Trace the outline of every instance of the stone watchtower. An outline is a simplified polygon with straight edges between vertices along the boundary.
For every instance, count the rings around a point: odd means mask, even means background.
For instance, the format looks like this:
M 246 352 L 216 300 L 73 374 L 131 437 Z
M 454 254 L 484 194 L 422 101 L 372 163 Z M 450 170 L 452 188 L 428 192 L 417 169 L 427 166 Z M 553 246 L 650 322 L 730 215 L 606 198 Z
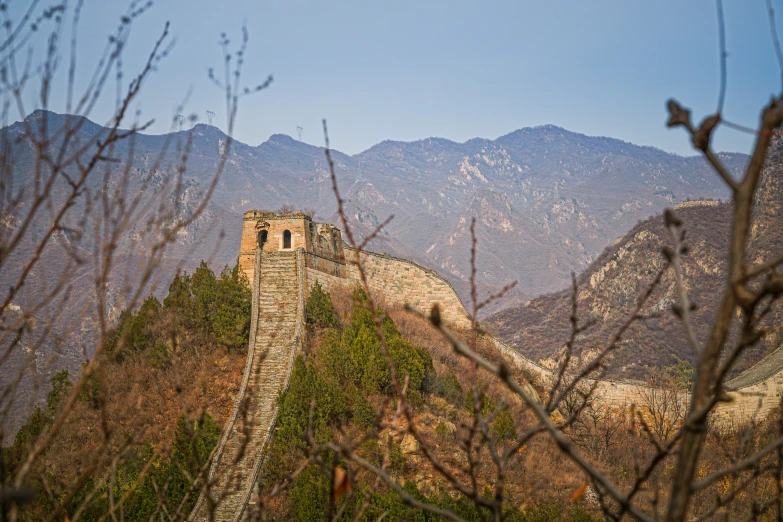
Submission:
M 344 260 L 344 254 L 340 230 L 330 224 L 313 222 L 310 216 L 300 212 L 285 214 L 249 210 L 243 214 L 243 227 L 239 260 L 240 269 L 245 273 L 251 283 L 254 279 L 256 246 L 260 247 L 262 253 L 281 252 L 294 252 L 300 247 L 310 255 L 308 264 L 317 263 L 319 258 L 326 260 Z M 345 274 L 336 273 L 337 277 L 345 277 Z

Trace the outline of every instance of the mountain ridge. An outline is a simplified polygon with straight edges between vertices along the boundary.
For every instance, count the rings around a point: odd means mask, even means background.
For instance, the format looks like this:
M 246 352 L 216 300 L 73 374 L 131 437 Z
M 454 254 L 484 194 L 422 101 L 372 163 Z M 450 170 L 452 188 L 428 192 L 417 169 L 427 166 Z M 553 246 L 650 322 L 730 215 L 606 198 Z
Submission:
M 705 160 L 698 157 L 683 157 L 609 138 L 588 137 L 552 126 L 516 130 L 495 140 L 475 138 L 462 144 L 438 138 L 410 142 L 386 141 L 352 157 L 334 150 L 332 155 L 347 218 L 357 238 L 365 237 L 391 214 L 394 218 L 369 245 L 370 250 L 410 260 L 445 277 L 466 303 L 470 294 L 470 225 L 475 217 L 478 298 L 483 298 L 515 279 L 520 282 L 504 301 L 482 311 L 487 314 L 564 287 L 573 271 L 580 272 L 638 221 L 689 198 L 725 199 L 727 191 Z M 235 140 L 210 201 L 200 216 L 178 233 L 162 260 L 153 284 L 145 290 L 161 297 L 178 270 L 193 271 L 202 259 L 217 269 L 237 262 L 243 214 L 248 209 L 276 210 L 283 205 L 313 209 L 317 220 L 342 226 L 323 149 L 277 134 L 255 147 Z M 119 162 L 106 162 L 87 182 L 88 193 L 100 195 L 104 179 L 127 195 L 140 195 L 139 213 L 113 246 L 116 255 L 115 274 L 104 284 L 109 322 L 126 305 L 127 286 L 134 283 L 151 237 L 146 223 L 161 203 L 172 205 L 176 217 L 191 216 L 206 193 L 221 162 L 227 137 L 216 127 L 198 123 L 194 128 L 161 135 L 141 135 L 115 144 L 110 155 Z M 13 302 L 24 310 L 37 309 L 39 296 L 48 295 L 64 271 L 71 270 L 71 292 L 41 309 L 42 318 L 55 318 L 49 328 L 64 334 L 61 348 L 42 347 L 41 360 L 58 360 L 45 368 L 67 368 L 77 374 L 86 354 L 94 350 L 97 298 L 93 269 L 97 259 L 87 254 L 100 251 L 95 236 L 64 233 L 54 235 L 42 254 L 45 260 Z M 36 156 L 22 121 L 2 129 L 8 139 L 0 143 L 13 160 L 8 176 L 15 191 L 35 191 Z M 35 238 L 52 224 L 44 212 L 31 222 L 31 243 L 21 245 L 0 272 L 0 287 L 9 288 L 36 247 Z M 64 214 L 62 230 L 97 230 L 96 215 L 84 221 L 89 206 L 84 195 Z M 48 136 L 54 136 L 69 116 L 36 111 L 27 118 L 29 124 L 46 121 Z M 13 234 L 25 217 L 25 205 L 3 210 L 1 235 Z M 76 135 L 81 144 L 106 135 L 108 130 L 86 119 Z M 59 179 L 52 190 L 53 205 L 63 201 L 69 190 L 67 180 Z M 747 155 L 726 154 L 727 168 L 734 173 L 746 165 Z M 73 252 L 85 252 L 83 265 L 67 267 Z M 171 182 L 182 175 L 180 193 L 170 193 Z
M 351 154 L 342 152 L 337 149 L 332 149 L 335 153 L 353 158 L 366 153 L 377 147 L 388 144 L 405 145 L 411 145 L 426 142 L 435 142 L 458 146 L 472 144 L 476 142 L 486 143 L 499 141 L 519 135 L 529 131 L 549 130 L 560 131 L 573 137 L 612 142 L 621 145 L 627 145 L 637 149 L 646 149 L 672 156 L 685 159 L 694 158 L 701 159 L 700 154 L 685 155 L 670 151 L 651 145 L 642 145 L 627 141 L 617 137 L 601 135 L 592 135 L 570 130 L 564 127 L 552 124 L 542 124 L 530 126 L 521 127 L 501 135 L 496 138 L 477 136 L 460 141 L 440 136 L 430 136 L 413 140 L 405 140 L 385 139 L 361 151 Z M 252 148 L 257 148 L 271 141 L 275 141 L 283 138 L 289 142 L 323 151 L 323 147 L 298 140 L 290 135 L 283 132 L 276 132 L 257 145 L 252 145 L 237 138 L 232 138 L 235 143 Z M 157 134 L 138 132 L 137 136 L 150 138 L 161 137 L 179 133 L 187 134 L 198 129 L 213 129 L 225 138 L 229 136 L 218 126 L 201 122 L 197 122 L 192 127 Z M 81 116 L 75 116 L 46 109 L 34 109 L 24 120 L 37 117 L 41 114 L 45 114 L 50 118 L 54 115 L 56 122 L 68 117 L 82 118 L 95 128 L 103 128 L 103 125 L 87 117 Z M 733 151 L 719 151 L 714 154 L 725 156 L 737 155 L 746 156 L 745 153 Z M 22 121 L 16 121 L 8 126 L 22 123 Z M 130 129 L 124 128 L 118 130 L 125 131 Z

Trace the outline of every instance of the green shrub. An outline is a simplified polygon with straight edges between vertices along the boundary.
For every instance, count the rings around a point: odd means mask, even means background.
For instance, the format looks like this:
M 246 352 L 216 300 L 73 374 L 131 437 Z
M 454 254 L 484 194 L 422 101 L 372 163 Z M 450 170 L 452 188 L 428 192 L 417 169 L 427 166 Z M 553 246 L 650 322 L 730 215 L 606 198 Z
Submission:
M 448 402 L 457 407 L 462 407 L 464 403 L 465 394 L 459 381 L 455 375 L 449 372 L 445 376 L 438 380 L 438 394 Z M 469 399 L 472 403 L 472 393 Z
M 202 260 L 190 279 L 190 284 L 191 298 L 186 309 L 186 314 L 192 327 L 208 335 L 211 330 L 211 318 L 215 310 L 217 299 L 217 278 L 206 262 Z
M 355 300 L 350 325 L 344 330 L 341 341 L 342 347 L 333 342 L 326 349 L 329 366 L 344 379 L 343 384 L 351 380 L 367 394 L 392 392 L 391 374 L 387 360 L 383 353 L 374 320 L 370 311 L 363 307 L 359 301 Z M 381 324 L 391 359 L 395 366 L 400 386 L 408 378 L 408 389 L 409 399 L 416 404 L 421 402 L 421 393 L 428 381 L 433 379 L 434 372 L 431 357 L 427 351 L 404 340 L 390 317 L 385 316 Z
M 398 474 L 404 472 L 406 465 L 406 460 L 400 445 L 391 436 L 387 436 L 385 444 L 389 445 L 389 470 L 394 473 Z M 384 451 L 388 448 L 384 447 Z
M 347 399 L 350 405 L 351 417 L 356 426 L 363 430 L 376 426 L 377 421 L 377 413 L 372 405 L 367 398 L 368 397 L 352 384 L 346 392 Z
M 496 401 L 491 397 L 482 391 L 479 395 L 479 402 L 482 415 L 490 415 L 496 408 Z M 465 395 L 464 401 L 465 407 L 469 413 L 474 414 L 474 396 L 472 390 L 468 390 Z
M 487 333 L 486 332 L 481 326 L 478 320 L 475 323 L 475 329 L 474 329 L 477 336 L 483 336 Z
M 322 328 L 334 327 L 338 325 L 337 316 L 334 306 L 328 293 L 324 291 L 320 284 L 317 281 L 310 293 L 308 300 L 305 307 L 306 324 Z
M 319 521 L 323 519 L 329 492 L 329 480 L 321 471 L 317 465 L 312 464 L 296 477 L 291 489 L 290 498 L 294 521 L 307 522 Z
M 491 428 L 492 434 L 495 440 L 495 441 L 501 441 L 511 439 L 516 436 L 515 425 L 511 414 L 508 409 L 505 408 L 498 413 L 493 421 Z
M 690 389 L 694 374 L 694 366 L 688 362 L 674 355 L 676 362 L 669 370 L 669 377 L 672 383 L 677 389 L 686 391 Z
M 230 351 L 239 351 L 245 348 L 248 342 L 251 314 L 251 292 L 244 274 L 236 265 L 233 269 L 225 266 L 218 278 L 203 260 L 192 276 L 185 274 L 176 276 L 169 287 L 169 291 L 162 305 L 154 296 L 150 296 L 137 311 L 123 310 L 120 315 L 114 332 L 107 341 L 104 352 L 121 362 L 128 353 L 150 351 L 146 359 L 152 367 L 167 367 L 170 363 L 169 348 L 176 349 L 176 343 L 184 337 L 200 336 Z M 174 346 L 170 346 L 173 333 Z
M 154 335 L 151 330 L 161 308 L 160 302 L 153 296 L 149 296 L 137 312 L 123 310 L 119 317 L 117 326 L 114 332 L 109 338 L 104 350 L 107 355 L 115 357 L 117 361 L 122 361 L 127 354 L 145 350 L 154 343 Z
M 100 381 L 94 372 L 87 380 L 79 392 L 77 400 L 90 403 L 93 408 L 98 409 L 101 405 L 101 394 Z
M 26 423 L 19 429 L 12 444 L 7 450 L 12 463 L 25 456 L 27 451 L 35 442 L 52 424 L 62 402 L 67 396 L 72 385 L 69 379 L 67 370 L 63 370 L 54 374 L 50 379 L 52 388 L 47 396 L 47 400 L 43 407 L 36 405 Z
M 240 350 L 246 346 L 248 340 L 251 310 L 251 299 L 252 295 L 243 272 L 236 266 L 232 269 L 225 267 L 218 278 L 203 260 L 189 280 L 190 292 L 190 299 L 186 301 L 183 313 L 190 327 L 213 339 L 217 344 L 226 348 L 230 351 Z M 181 301 L 183 297 L 178 295 L 177 299 Z M 181 291 L 180 287 L 175 290 Z
M 70 391 L 72 384 L 69 379 L 69 371 L 64 369 L 56 373 L 51 377 L 50 381 L 52 388 L 47 396 L 46 411 L 47 415 L 52 419 L 54 418 L 61 403 L 66 397 Z
M 361 442 L 358 448 L 358 454 L 374 465 L 380 467 L 382 464 L 384 457 L 384 451 L 379 441 L 374 438 L 369 438 Z
M 329 424 L 339 419 L 345 419 L 348 413 L 347 400 L 342 390 L 337 383 L 328 381 L 316 365 L 307 365 L 301 355 L 296 358 L 288 390 L 280 399 L 280 407 L 278 415 L 279 422 L 275 439 L 284 442 L 290 439 L 301 440 L 307 429 L 311 404 L 314 400 L 313 421 L 316 438 L 322 441 L 330 435 Z
M 163 369 L 171 366 L 171 357 L 169 353 L 168 347 L 165 342 L 158 340 L 149 351 L 147 358 L 147 363 L 150 367 Z
M 446 424 L 442 422 L 438 422 L 435 431 L 436 435 L 442 440 L 451 440 L 452 434 Z
M 251 307 L 252 294 L 245 275 L 237 265 L 232 269 L 225 267 L 216 281 L 214 303 L 214 308 L 211 312 L 209 330 L 217 344 L 224 347 L 230 351 L 241 351 L 247 347 L 251 317 Z
M 385 520 L 402 520 L 414 522 L 424 522 L 432 519 L 430 515 L 419 510 L 414 510 L 405 504 L 397 493 L 391 490 L 384 493 L 377 493 L 373 495 L 368 508 L 361 519 L 362 522 L 367 522 L 378 520 L 381 516 Z M 415 484 L 409 481 L 404 484 L 403 489 L 416 499 L 427 501 L 419 492 Z

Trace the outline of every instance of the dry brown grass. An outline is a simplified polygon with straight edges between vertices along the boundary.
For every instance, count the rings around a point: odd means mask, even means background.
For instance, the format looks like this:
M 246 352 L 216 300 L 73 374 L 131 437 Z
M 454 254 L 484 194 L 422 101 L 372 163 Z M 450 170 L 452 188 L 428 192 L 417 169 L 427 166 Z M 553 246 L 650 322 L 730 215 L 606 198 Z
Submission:
M 105 418 L 90 400 L 80 400 L 40 464 L 65 483 L 71 483 L 92 458 L 101 444 L 102 434 L 101 423 L 105 422 L 111 432 L 118 435 L 112 438 L 110 451 L 104 452 L 99 469 L 107 469 L 112 456 L 119 448 L 125 434 L 142 433 L 139 443 L 147 443 L 166 454 L 166 449 L 173 440 L 177 419 L 184 414 L 194 418 L 206 412 L 222 427 L 230 413 L 241 383 L 245 358 L 244 354 L 228 354 L 222 349 L 188 349 L 175 354 L 171 366 L 166 369 L 151 368 L 140 356 L 133 356 L 120 363 L 106 364 L 101 375 L 101 400 L 105 406 Z

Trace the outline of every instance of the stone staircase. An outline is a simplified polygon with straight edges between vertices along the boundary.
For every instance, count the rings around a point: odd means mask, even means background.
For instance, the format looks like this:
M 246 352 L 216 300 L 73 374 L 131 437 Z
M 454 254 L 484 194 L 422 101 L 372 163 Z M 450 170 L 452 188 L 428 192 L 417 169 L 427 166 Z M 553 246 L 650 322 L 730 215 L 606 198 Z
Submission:
M 217 522 L 236 522 L 241 520 L 252 493 L 263 459 L 263 451 L 275 423 L 278 396 L 287 386 L 295 356 L 300 346 L 303 323 L 302 297 L 297 266 L 302 260 L 297 261 L 298 252 L 258 252 L 256 256 L 256 280 L 253 284 L 253 318 L 246 367 L 242 385 L 229 424 L 217 449 L 209 474 L 210 481 L 215 480 L 210 492 L 212 503 L 202 494 L 188 520 L 193 522 L 210 520 L 210 506 L 216 504 L 213 520 Z

